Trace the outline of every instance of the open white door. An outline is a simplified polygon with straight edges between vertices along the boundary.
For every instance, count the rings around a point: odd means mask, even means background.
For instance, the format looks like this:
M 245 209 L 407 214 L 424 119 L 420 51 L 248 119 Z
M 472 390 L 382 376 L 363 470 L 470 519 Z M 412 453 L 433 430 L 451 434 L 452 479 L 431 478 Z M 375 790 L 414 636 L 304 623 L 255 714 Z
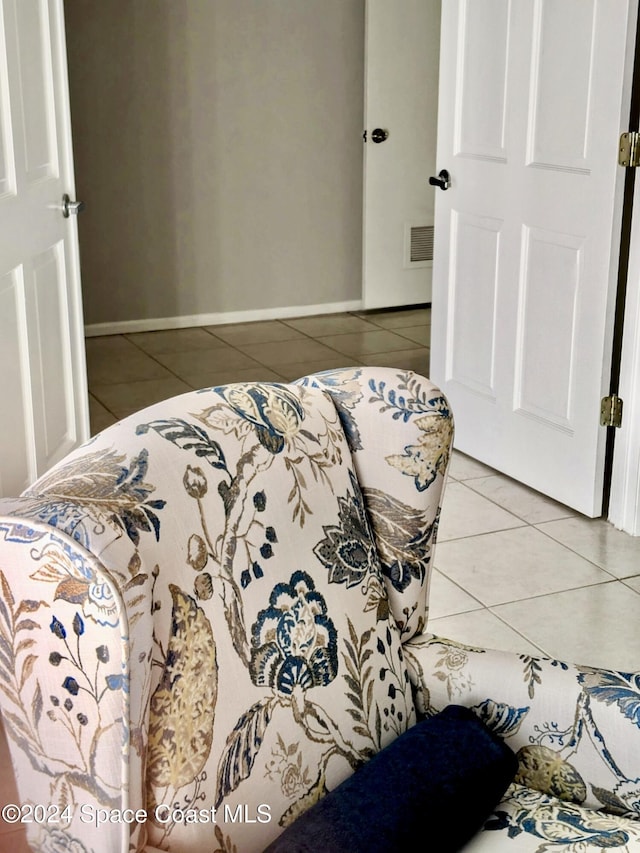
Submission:
M 627 127 L 637 3 L 618 0 L 450 0 L 443 4 L 442 23 L 437 168 L 451 172 L 452 188 L 437 195 L 432 329 L 431 374 L 449 397 L 456 419 L 457 448 L 589 516 L 601 515 L 606 430 L 599 425 L 600 400 L 608 391 L 624 170 L 617 165 L 618 137 Z
M 434 203 L 435 192 L 428 182 L 435 163 L 437 106 L 437 86 L 440 25 L 440 0 L 366 0 L 365 80 L 364 225 L 363 232 L 363 302 L 366 309 L 415 304 L 430 302 L 433 250 Z
M 89 435 L 88 408 L 80 284 L 77 226 L 74 216 L 63 217 L 63 194 L 74 195 L 74 184 L 62 0 L 0 0 L 0 362 L 2 366 L 2 404 L 0 408 L 0 495 L 15 495 Z

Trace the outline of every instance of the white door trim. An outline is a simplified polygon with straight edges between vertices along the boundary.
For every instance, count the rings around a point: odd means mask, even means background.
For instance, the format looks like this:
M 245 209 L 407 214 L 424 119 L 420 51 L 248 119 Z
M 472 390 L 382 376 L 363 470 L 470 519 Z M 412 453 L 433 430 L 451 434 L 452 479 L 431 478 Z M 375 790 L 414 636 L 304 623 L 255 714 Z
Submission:
M 636 180 L 634 191 L 634 215 L 632 219 L 627 294 L 624 316 L 624 325 L 619 390 L 619 394 L 624 402 L 622 427 L 616 431 L 608 520 L 618 528 L 635 536 L 640 535 L 640 181 Z
M 77 216 L 69 217 L 67 228 L 73 233 L 67 243 L 70 248 L 66 253 L 67 271 L 70 284 L 68 288 L 70 335 L 72 351 L 75 403 L 75 415 L 78 443 L 86 442 L 90 435 L 90 420 L 86 355 L 84 339 L 84 316 L 82 294 Z M 50 6 L 54 33 L 52 48 L 55 52 L 53 70 L 57 78 L 55 84 L 60 103 L 57 110 L 60 166 L 68 193 L 72 199 L 76 199 L 74 157 L 70 119 L 71 113 L 67 58 L 66 34 L 64 12 L 64 0 L 55 0 Z
M 629 252 L 626 301 L 623 320 L 623 334 L 618 395 L 624 400 L 623 424 L 616 432 L 609 499 L 608 520 L 616 527 L 634 536 L 640 535 L 640 182 L 636 180 L 634 189 Z M 638 11 L 636 5 L 632 3 L 627 45 L 627 59 L 625 75 L 625 101 L 630 103 L 634 66 L 635 56 L 637 17 Z

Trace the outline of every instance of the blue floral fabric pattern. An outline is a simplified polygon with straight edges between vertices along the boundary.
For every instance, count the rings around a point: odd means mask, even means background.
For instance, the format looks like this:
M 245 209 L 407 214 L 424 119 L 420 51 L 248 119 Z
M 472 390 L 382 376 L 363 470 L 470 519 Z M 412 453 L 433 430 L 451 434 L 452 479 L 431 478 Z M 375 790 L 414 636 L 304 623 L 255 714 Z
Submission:
M 281 453 L 285 446 L 285 440 L 294 436 L 301 430 L 304 417 L 304 411 L 298 398 L 283 386 L 249 384 L 245 385 L 224 386 L 215 390 L 238 415 L 253 425 L 260 443 L 272 453 Z
M 148 469 L 148 452 L 144 448 L 130 460 L 108 448 L 87 454 L 81 467 L 73 461 L 59 465 L 54 473 L 46 474 L 40 479 L 37 492 L 32 489 L 26 491 L 25 496 L 31 498 L 30 508 L 36 518 L 63 530 L 85 546 L 90 541 L 92 520 L 97 516 L 110 526 L 124 531 L 134 544 L 139 544 L 141 532 L 152 531 L 158 539 L 160 523 L 158 512 L 165 506 L 165 501 L 152 497 L 154 487 L 144 482 Z M 85 477 L 84 471 L 100 470 L 100 477 L 94 479 Z
M 439 519 L 439 500 L 449 464 L 453 434 L 453 419 L 447 402 L 438 389 L 428 380 L 410 371 L 399 371 L 388 368 L 354 368 L 328 371 L 298 380 L 302 386 L 324 389 L 334 399 L 353 457 L 353 463 L 388 593 L 390 606 L 404 641 L 424 630 L 427 617 L 427 594 Z
M 442 470 L 426 492 L 379 454 L 399 454 L 422 433 L 412 416 L 403 421 L 403 433 L 378 451 L 369 415 L 370 375 L 364 368 L 291 385 L 247 383 L 195 392 L 161 403 L 108 429 L 65 459 L 18 500 L 2 503 L 0 521 L 0 705 L 20 779 L 37 779 L 24 793 L 26 801 L 146 810 L 149 819 L 126 826 L 129 849 L 259 851 L 289 822 L 416 721 L 412 690 L 401 647 L 407 631 L 407 613 L 393 611 L 390 563 L 400 565 L 413 619 L 418 619 L 443 482 Z M 123 826 L 111 825 L 98 837 L 76 812 L 65 833 L 71 848 L 90 853 L 121 849 Z M 384 482 L 361 483 L 362 470 L 383 465 L 398 484 L 416 536 L 405 550 L 400 504 L 384 499 Z M 247 819 L 204 823 L 194 819 L 162 820 L 165 806 L 191 816 L 206 808 Z M 45 826 L 32 826 L 32 848 L 45 850 L 59 842 Z M 415 379 L 382 370 L 386 386 Z M 375 526 L 384 531 L 384 561 L 377 546 Z M 426 392 L 420 413 L 431 409 Z M 255 810 L 262 804 L 269 819 Z
M 278 583 L 270 596 L 268 609 L 260 611 L 252 632 L 252 650 L 250 673 L 253 682 L 258 686 L 267 686 L 289 696 L 297 685 L 306 690 L 315 686 L 326 686 L 335 678 L 338 668 L 337 643 L 337 633 L 333 623 L 328 616 L 326 603 L 322 595 L 317 592 L 312 579 L 303 571 L 293 573 L 289 583 Z
M 406 643 L 404 649 L 419 711 L 430 716 L 451 702 L 468 706 L 516 751 L 519 767 L 514 784 L 469 850 L 489 850 L 582 853 L 605 849 L 640 850 L 640 719 L 637 712 L 640 699 L 640 678 L 637 673 L 625 673 L 573 665 L 558 661 L 475 648 L 427 634 Z
M 362 583 L 368 573 L 379 565 L 370 527 L 355 478 L 352 474 L 350 478 L 353 492 L 338 498 L 339 512 L 339 524 L 325 525 L 324 530 L 326 537 L 314 547 L 314 553 L 329 572 L 330 583 L 343 583 L 349 587 Z
M 6 516 L 0 520 L 0 680 L 2 691 L 2 716 L 9 740 L 17 746 L 13 759 L 18 776 L 28 782 L 21 803 L 49 805 L 48 820 L 33 824 L 40 837 L 31 841 L 33 850 L 67 849 L 90 853 L 94 848 L 87 837 L 79 837 L 67 823 L 79 802 L 89 809 L 118 809 L 124 807 L 122 786 L 113 773 L 111 755 L 128 755 L 129 747 L 117 722 L 125 718 L 131 689 L 122 654 L 127 641 L 120 618 L 122 601 L 100 569 L 99 563 L 73 539 L 36 519 L 29 526 Z M 105 844 L 117 845 L 116 827 L 104 831 Z M 95 724 L 98 720 L 115 721 L 97 733 Z M 4 506 L 26 510 L 24 502 L 18 501 Z M 16 579 L 22 577 L 24 595 L 20 595 Z
M 603 850 L 612 850 L 621 853 L 637 849 L 640 842 L 640 823 L 600 812 L 596 812 L 519 785 L 513 784 L 503 801 L 485 825 L 484 830 L 469 847 L 470 852 L 484 850 L 541 853 L 551 853 L 558 850 L 564 853 L 590 853 Z

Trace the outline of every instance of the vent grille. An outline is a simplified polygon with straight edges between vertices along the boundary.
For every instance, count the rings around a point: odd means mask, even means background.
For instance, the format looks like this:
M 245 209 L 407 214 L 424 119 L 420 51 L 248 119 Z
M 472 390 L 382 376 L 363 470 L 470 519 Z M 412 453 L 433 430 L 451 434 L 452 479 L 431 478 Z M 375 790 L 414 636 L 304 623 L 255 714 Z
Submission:
M 434 231 L 434 225 L 428 226 L 412 226 L 410 230 L 410 263 L 417 263 L 433 260 Z

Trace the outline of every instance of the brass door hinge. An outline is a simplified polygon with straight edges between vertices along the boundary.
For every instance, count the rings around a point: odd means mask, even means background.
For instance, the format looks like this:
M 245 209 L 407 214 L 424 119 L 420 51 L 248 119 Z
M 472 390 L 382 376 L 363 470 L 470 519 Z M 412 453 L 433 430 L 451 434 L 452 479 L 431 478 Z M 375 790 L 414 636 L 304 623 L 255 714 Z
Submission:
M 622 416 L 623 402 L 621 398 L 616 395 L 611 395 L 602 399 L 601 403 L 600 424 L 603 426 L 620 428 L 622 423 Z
M 619 157 L 618 162 L 620 166 L 634 168 L 640 166 L 640 133 L 636 132 L 626 132 L 621 135 L 619 145 Z

